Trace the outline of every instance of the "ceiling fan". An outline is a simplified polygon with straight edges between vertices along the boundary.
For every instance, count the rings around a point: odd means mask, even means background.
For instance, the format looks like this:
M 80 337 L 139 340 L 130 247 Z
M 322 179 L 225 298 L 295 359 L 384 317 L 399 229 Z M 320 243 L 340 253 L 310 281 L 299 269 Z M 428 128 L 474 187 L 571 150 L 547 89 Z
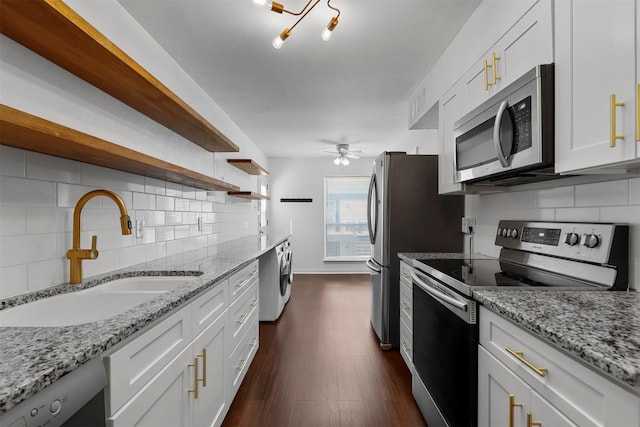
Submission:
M 347 166 L 350 163 L 348 159 L 359 159 L 362 153 L 361 150 L 349 150 L 349 144 L 336 144 L 336 151 L 324 151 L 336 156 L 333 162 L 337 165 Z

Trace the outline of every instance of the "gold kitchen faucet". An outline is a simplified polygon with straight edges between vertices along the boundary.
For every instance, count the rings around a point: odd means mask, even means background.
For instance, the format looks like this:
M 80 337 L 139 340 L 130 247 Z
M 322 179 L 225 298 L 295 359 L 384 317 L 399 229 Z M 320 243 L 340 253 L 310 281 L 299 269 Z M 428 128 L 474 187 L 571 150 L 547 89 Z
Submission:
M 82 259 L 96 259 L 100 253 L 97 250 L 97 235 L 92 236 L 92 245 L 91 249 L 80 249 L 81 213 L 83 208 L 89 200 L 97 196 L 105 196 L 112 199 L 116 204 L 120 211 L 120 219 L 122 235 L 131 235 L 131 222 L 125 205 L 122 199 L 114 192 L 102 189 L 92 191 L 87 193 L 78 201 L 74 210 L 73 225 L 73 247 L 67 251 L 66 256 L 70 261 L 70 284 L 77 284 L 82 282 Z

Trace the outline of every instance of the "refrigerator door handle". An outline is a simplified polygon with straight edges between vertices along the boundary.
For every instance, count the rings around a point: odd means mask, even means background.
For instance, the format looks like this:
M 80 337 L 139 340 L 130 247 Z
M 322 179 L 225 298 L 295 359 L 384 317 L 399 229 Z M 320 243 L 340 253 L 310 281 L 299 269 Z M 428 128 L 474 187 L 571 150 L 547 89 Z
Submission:
M 366 265 L 368 269 L 375 273 L 380 274 L 382 273 L 382 269 L 379 265 L 378 267 L 377 263 L 371 258 L 366 261 Z
M 367 206 L 367 219 L 369 235 L 371 244 L 374 245 L 376 240 L 377 234 L 378 210 L 377 187 L 377 183 L 376 174 L 374 173 L 371 177 L 368 195 Z

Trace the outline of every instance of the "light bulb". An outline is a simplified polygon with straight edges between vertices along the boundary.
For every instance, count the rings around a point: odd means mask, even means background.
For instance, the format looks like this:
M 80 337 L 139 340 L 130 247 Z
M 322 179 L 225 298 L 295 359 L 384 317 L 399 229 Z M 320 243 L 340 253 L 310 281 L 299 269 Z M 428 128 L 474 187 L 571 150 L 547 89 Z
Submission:
M 350 163 L 350 162 L 345 156 L 342 160 L 342 165 L 345 166 L 349 165 Z
M 337 166 L 341 163 L 341 159 L 340 157 L 336 157 L 334 160 L 334 164 Z
M 324 28 L 321 34 L 321 39 L 325 41 L 326 41 L 330 40 L 332 33 L 332 31 L 327 28 Z
M 333 31 L 338 24 L 338 21 L 337 17 L 332 17 L 329 23 L 326 28 L 322 30 L 321 36 L 322 40 L 327 41 L 331 38 L 332 34 Z
M 272 44 L 275 49 L 280 49 L 282 46 L 284 42 L 280 36 L 277 36 L 277 37 L 273 39 Z
M 269 6 L 270 8 L 270 4 L 271 2 L 267 0 L 253 0 L 253 3 L 258 6 L 262 7 L 266 7 Z

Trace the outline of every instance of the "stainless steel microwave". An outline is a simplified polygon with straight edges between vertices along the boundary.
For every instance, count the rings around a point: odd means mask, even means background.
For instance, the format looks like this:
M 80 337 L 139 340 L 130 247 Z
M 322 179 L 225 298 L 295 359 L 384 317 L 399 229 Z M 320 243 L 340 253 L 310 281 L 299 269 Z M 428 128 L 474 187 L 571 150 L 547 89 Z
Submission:
M 555 178 L 553 165 L 554 153 L 554 82 L 553 63 L 537 66 L 503 89 L 481 105 L 467 114 L 454 124 L 455 154 L 455 182 L 494 185 L 513 185 Z

